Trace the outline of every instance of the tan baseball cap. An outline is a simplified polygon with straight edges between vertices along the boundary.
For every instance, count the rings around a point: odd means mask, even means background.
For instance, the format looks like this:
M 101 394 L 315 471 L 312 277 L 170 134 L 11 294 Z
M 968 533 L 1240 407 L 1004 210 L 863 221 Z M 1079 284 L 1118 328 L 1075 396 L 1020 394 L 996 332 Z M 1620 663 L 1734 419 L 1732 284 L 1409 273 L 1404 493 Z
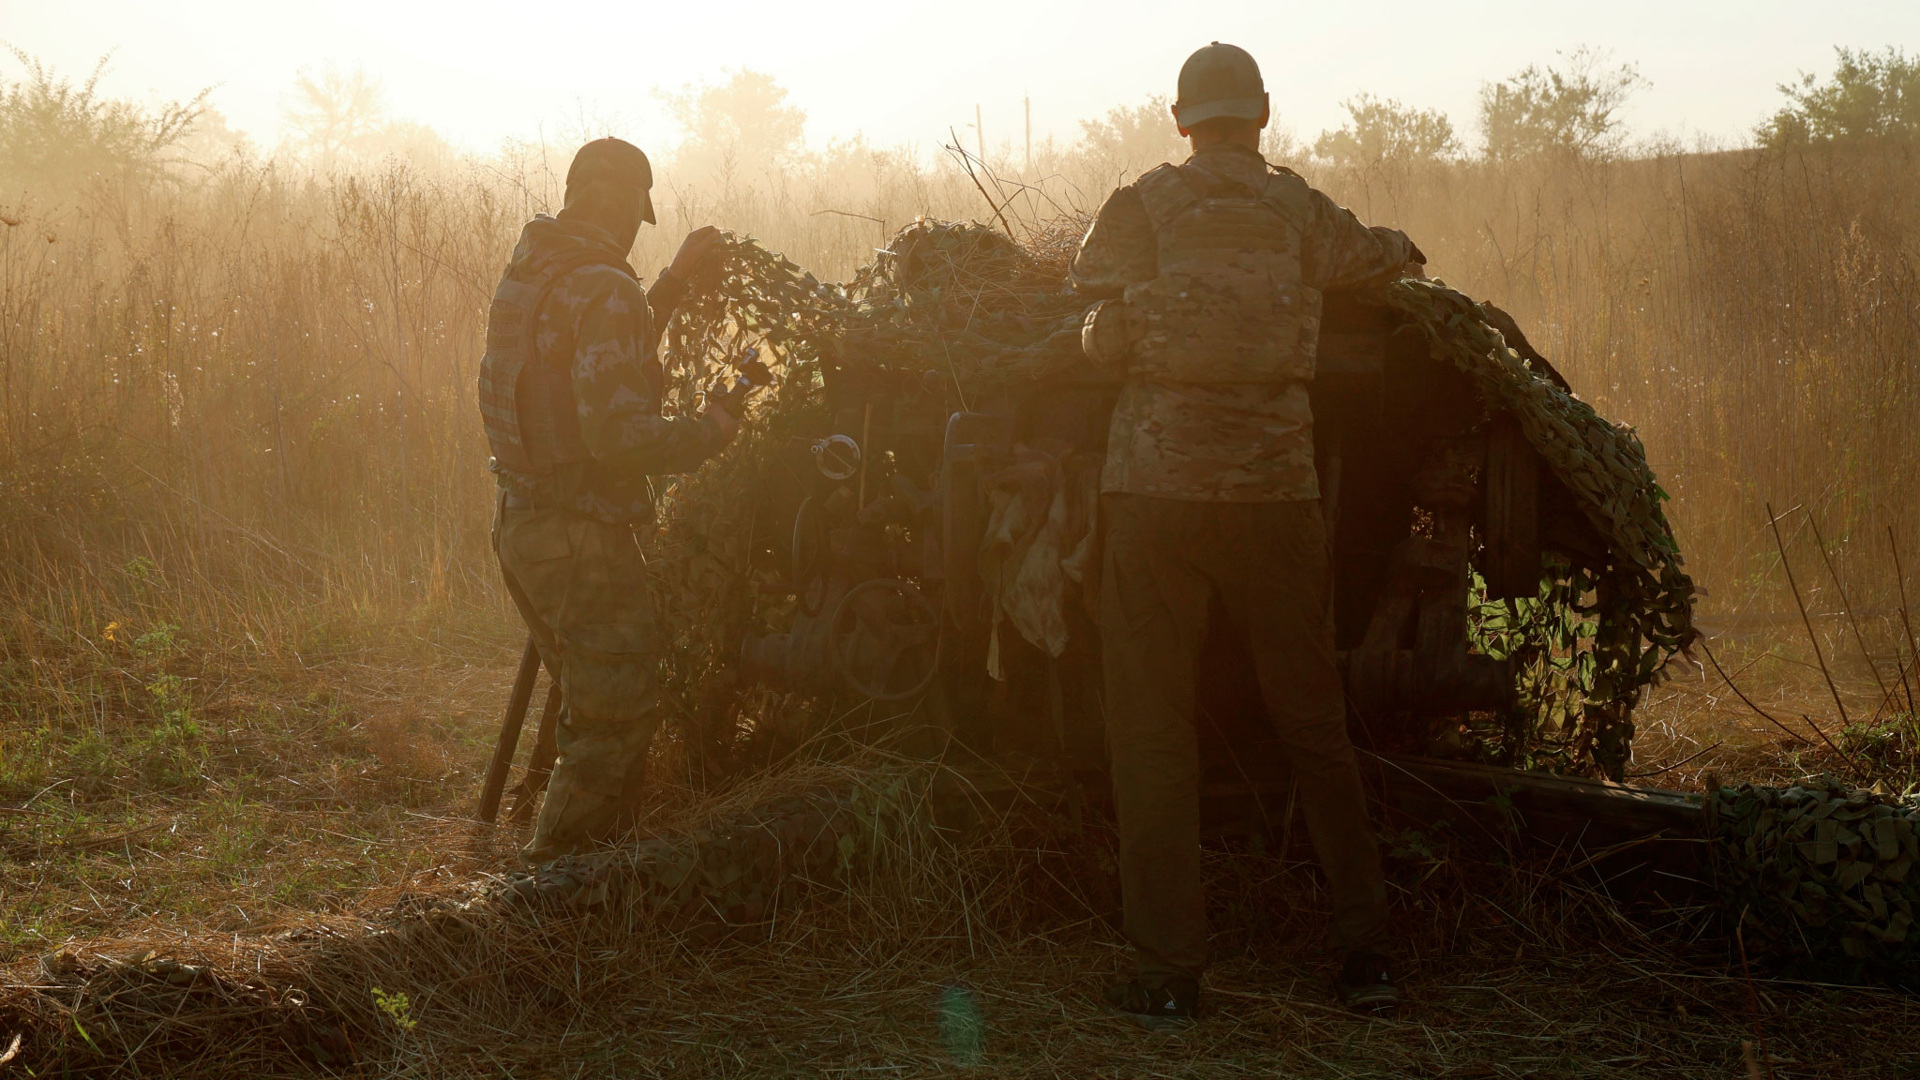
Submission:
M 1208 120 L 1229 117 L 1258 121 L 1267 113 L 1268 99 L 1258 65 L 1250 54 L 1236 46 L 1216 41 L 1194 52 L 1183 65 L 1178 77 L 1178 95 L 1174 110 L 1178 122 L 1183 130 Z

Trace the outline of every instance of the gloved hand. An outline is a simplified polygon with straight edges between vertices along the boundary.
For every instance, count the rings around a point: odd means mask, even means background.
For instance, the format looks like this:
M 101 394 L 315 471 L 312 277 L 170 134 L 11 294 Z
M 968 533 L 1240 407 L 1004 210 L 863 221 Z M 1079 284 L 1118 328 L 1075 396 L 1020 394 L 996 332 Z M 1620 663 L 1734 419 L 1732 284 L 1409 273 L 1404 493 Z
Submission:
M 737 376 L 729 385 L 725 377 L 715 383 L 707 391 L 704 415 L 711 417 L 720 432 L 723 445 L 731 441 L 739 428 L 739 417 L 744 414 L 747 399 L 753 390 L 772 385 L 773 373 L 759 357 L 757 348 L 749 348 L 744 359 L 733 366 Z
M 716 226 L 705 226 L 694 230 L 685 237 L 666 273 L 692 290 L 703 291 L 712 287 L 718 278 L 714 274 L 724 247 L 724 236 Z
M 728 409 L 728 403 L 724 398 L 708 402 L 701 415 L 715 426 L 720 436 L 720 444 L 724 446 L 731 443 L 737 434 L 740 426 L 738 418 Z

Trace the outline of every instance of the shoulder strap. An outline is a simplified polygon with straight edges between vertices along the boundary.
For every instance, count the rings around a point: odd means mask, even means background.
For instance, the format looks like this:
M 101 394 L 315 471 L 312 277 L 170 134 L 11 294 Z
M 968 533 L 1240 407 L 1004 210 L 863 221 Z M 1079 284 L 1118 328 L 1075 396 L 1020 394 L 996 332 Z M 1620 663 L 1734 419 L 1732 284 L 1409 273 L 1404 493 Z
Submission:
M 588 248 L 583 248 L 562 253 L 541 261 L 535 272 L 543 278 L 527 310 L 527 325 L 530 336 L 536 326 L 539 314 L 557 284 L 576 271 L 591 266 L 604 266 L 622 271 L 626 276 L 637 280 L 637 275 L 625 260 L 609 253 Z
M 543 287 L 561 279 L 578 269 L 598 265 L 621 271 L 628 277 L 637 279 L 637 274 L 626 260 L 610 252 L 589 247 L 582 247 L 562 251 L 537 261 L 532 268 L 533 274 L 544 276 Z
M 1271 171 L 1264 189 L 1260 195 L 1260 202 L 1274 212 L 1291 220 L 1298 220 L 1305 216 L 1306 196 L 1311 189 L 1305 180 L 1293 171 L 1280 166 L 1270 166 Z
M 1200 200 L 1200 195 L 1189 181 L 1182 166 L 1162 164 L 1141 176 L 1135 183 L 1150 223 L 1156 232 Z

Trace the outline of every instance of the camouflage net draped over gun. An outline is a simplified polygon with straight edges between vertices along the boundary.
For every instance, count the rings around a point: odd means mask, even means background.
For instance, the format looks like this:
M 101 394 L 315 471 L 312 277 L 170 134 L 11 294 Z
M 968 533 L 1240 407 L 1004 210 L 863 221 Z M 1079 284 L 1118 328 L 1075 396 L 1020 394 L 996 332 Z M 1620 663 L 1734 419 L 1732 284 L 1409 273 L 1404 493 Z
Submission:
M 1505 341 L 1482 308 L 1469 297 L 1436 281 L 1409 280 L 1393 283 L 1386 292 L 1389 305 L 1412 316 L 1434 349 L 1472 379 L 1488 407 L 1512 414 L 1528 440 L 1606 542 L 1610 562 L 1597 570 L 1548 559 L 1536 598 L 1478 604 L 1476 634 L 1489 653 L 1517 658 L 1524 669 L 1517 711 L 1494 737 L 1510 764 L 1580 772 L 1588 761 L 1615 780 L 1623 776 L 1633 734 L 1631 708 L 1668 659 L 1691 642 L 1694 588 L 1661 505 L 1666 498 L 1632 429 L 1611 422 L 1534 370 Z
M 716 762 L 742 734 L 731 721 L 755 702 L 744 702 L 729 676 L 743 629 L 778 613 L 765 610 L 755 588 L 769 568 L 753 564 L 755 513 L 773 476 L 777 450 L 797 434 L 823 405 L 822 354 L 839 340 L 849 307 L 844 288 L 818 280 L 783 256 L 749 239 L 726 233 L 712 287 L 691 292 L 665 327 L 662 355 L 665 380 L 662 410 L 671 415 L 696 413 L 709 386 L 756 350 L 775 375 L 775 384 L 749 401 L 750 416 L 732 445 L 695 473 L 676 478 L 657 494 L 659 528 L 646 545 L 656 609 L 666 652 L 660 677 L 663 701 L 680 719 L 677 729 L 701 768 Z
M 900 231 L 872 264 L 859 270 L 847 290 L 855 305 L 844 352 L 845 362 L 917 375 L 932 371 L 949 379 L 948 392 L 961 402 L 983 391 L 1084 366 L 1079 334 L 1086 303 L 1066 286 L 1067 268 L 1084 230 L 1082 222 L 1064 221 L 1020 245 L 984 225 L 922 221 Z
M 716 287 L 688 297 L 665 328 L 666 411 L 692 413 L 707 385 L 757 347 L 776 375 L 776 386 L 756 396 L 738 442 L 695 474 L 680 478 L 660 494 L 660 528 L 648 546 L 656 608 L 669 641 L 662 690 L 703 752 L 722 753 L 747 730 L 728 719 L 748 712 L 725 674 L 745 633 L 778 631 L 795 602 L 768 598 L 757 589 L 780 574 L 751 560 L 752 535 L 777 526 L 754 517 L 773 484 L 792 481 L 781 462 L 781 451 L 823 419 L 829 378 L 875 376 L 937 394 L 946 410 L 964 409 L 983 392 L 1080 364 L 1078 328 L 1083 305 L 1063 284 L 1081 228 L 1070 221 L 1022 246 L 984 225 L 921 220 L 905 228 L 845 285 L 825 283 L 749 238 L 726 235 Z M 772 692 L 763 692 L 757 704 L 771 707 Z
M 845 285 L 826 284 L 748 238 L 727 238 L 720 287 L 688 299 L 667 327 L 668 408 L 694 409 L 700 389 L 752 347 L 763 348 L 780 381 L 757 400 L 739 443 L 698 473 L 677 482 L 662 498 L 662 528 L 652 548 L 659 610 L 673 637 L 664 686 L 679 710 L 718 743 L 740 734 L 717 720 L 738 703 L 722 674 L 744 632 L 779 631 L 793 603 L 757 595 L 758 586 L 779 576 L 750 558 L 755 509 L 783 477 L 778 452 L 823 418 L 829 379 L 865 377 L 939 396 L 944 410 L 963 410 L 986 394 L 1082 367 L 1078 328 L 1086 305 L 1065 283 L 1082 224 L 1068 220 L 1020 245 L 985 225 L 921 220 L 905 228 Z M 1479 757 L 1526 767 L 1622 775 L 1633 735 L 1630 707 L 1668 658 L 1691 639 L 1692 587 L 1660 504 L 1664 498 L 1637 438 L 1528 368 L 1470 298 L 1439 283 L 1409 280 L 1391 286 L 1385 299 L 1419 326 L 1436 352 L 1471 377 L 1488 409 L 1509 412 L 1609 545 L 1610 563 L 1596 570 L 1550 561 L 1534 599 L 1479 605 L 1475 634 L 1487 652 L 1517 657 L 1523 670 L 1518 709 L 1490 730 L 1475 730 Z

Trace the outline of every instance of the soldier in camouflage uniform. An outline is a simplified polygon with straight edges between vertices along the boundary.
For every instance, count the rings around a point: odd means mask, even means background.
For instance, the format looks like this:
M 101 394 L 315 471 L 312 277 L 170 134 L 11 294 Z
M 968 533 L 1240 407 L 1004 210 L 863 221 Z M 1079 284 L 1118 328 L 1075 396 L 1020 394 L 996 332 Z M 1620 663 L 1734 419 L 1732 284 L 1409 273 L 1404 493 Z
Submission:
M 696 418 L 661 416 L 662 373 L 656 354 L 657 333 L 680 298 L 707 275 L 720 235 L 711 227 L 694 232 L 650 289 L 643 289 L 626 259 L 642 222 L 653 223 L 650 165 L 642 151 L 618 139 L 601 139 L 582 147 L 569 170 L 564 209 L 526 224 L 490 307 L 487 351 L 480 378 L 480 401 L 500 490 L 493 540 L 507 587 L 564 694 L 566 708 L 556 730 L 558 755 L 532 840 L 521 855 L 540 863 L 614 836 L 626 825 L 641 793 L 648 746 L 656 724 L 657 634 L 637 531 L 654 521 L 649 476 L 691 471 L 731 440 L 738 422 L 717 402 Z
M 1332 890 L 1331 947 L 1345 955 L 1338 987 L 1347 1003 L 1382 1012 L 1398 1000 L 1384 960 L 1385 888 L 1346 718 L 1331 636 L 1326 542 L 1315 469 L 1309 397 L 1323 291 L 1382 284 L 1422 257 L 1401 232 L 1369 228 L 1292 172 L 1266 163 L 1258 149 L 1269 106 L 1257 66 L 1244 50 L 1216 43 L 1193 54 L 1181 72 L 1175 118 L 1195 151 L 1184 165 L 1162 165 L 1114 193 L 1101 208 L 1072 266 L 1074 286 L 1089 297 L 1111 297 L 1090 314 L 1083 340 L 1094 361 L 1123 367 L 1128 377 L 1113 416 L 1102 486 L 1103 575 L 1100 599 L 1107 723 L 1118 815 L 1125 930 L 1137 953 L 1138 977 L 1108 990 L 1109 1004 L 1147 1027 L 1181 1026 L 1192 1019 L 1206 953 L 1200 853 L 1195 671 L 1213 596 L 1248 642 L 1265 702 L 1289 753 L 1310 835 Z

